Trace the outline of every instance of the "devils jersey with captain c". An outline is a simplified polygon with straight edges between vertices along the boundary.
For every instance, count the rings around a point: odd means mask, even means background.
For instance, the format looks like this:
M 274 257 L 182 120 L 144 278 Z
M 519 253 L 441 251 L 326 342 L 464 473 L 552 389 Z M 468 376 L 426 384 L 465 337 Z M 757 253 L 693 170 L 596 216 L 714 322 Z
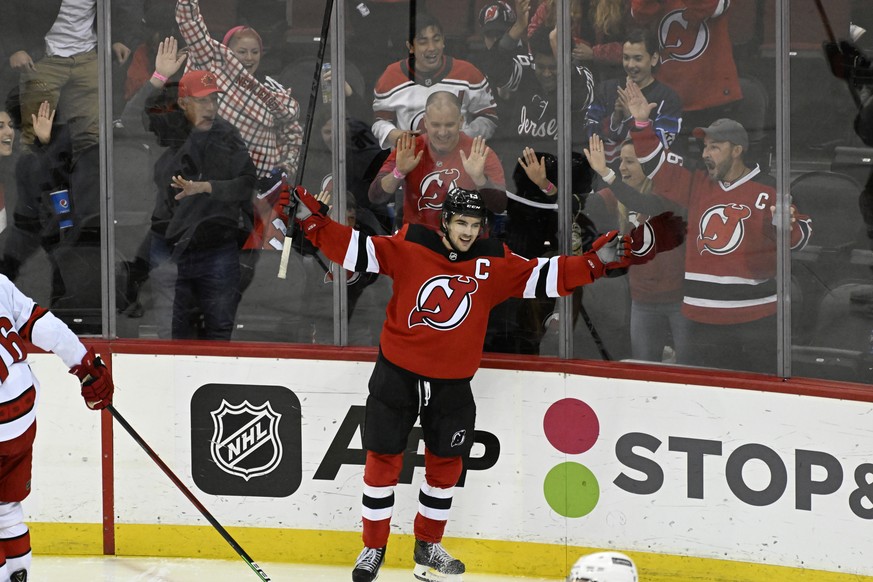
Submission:
M 72 367 L 80 363 L 87 350 L 75 334 L 50 312 L 42 308 L 22 293 L 4 276 L 0 274 L 0 442 L 8 441 L 23 434 L 35 422 L 36 408 L 39 397 L 39 384 L 27 361 L 27 342 L 59 356 L 67 367 Z
M 688 319 L 709 324 L 730 324 L 750 322 L 776 313 L 776 230 L 770 208 L 778 203 L 773 181 L 756 166 L 744 177 L 732 183 L 711 180 L 706 170 L 691 171 L 684 167 L 682 158 L 666 149 L 650 125 L 631 133 L 636 152 L 644 171 L 653 181 L 653 192 L 688 209 L 688 227 L 685 266 L 685 280 L 682 312 Z M 812 230 L 810 217 L 797 213 L 791 232 L 791 250 L 799 250 L 808 243 Z
M 323 228 L 307 233 L 307 237 L 331 259 L 353 272 L 384 273 L 393 279 L 393 291 L 380 337 L 380 350 L 388 361 L 420 376 L 435 379 L 470 379 L 479 367 L 489 314 L 494 306 L 510 297 L 554 297 L 570 294 L 575 287 L 587 284 L 603 274 L 604 267 L 592 252 L 580 256 L 528 259 L 514 254 L 502 243 L 495 239 L 478 239 L 466 253 L 457 253 L 446 248 L 439 233 L 417 224 L 407 224 L 393 236 L 368 236 L 331 220 Z

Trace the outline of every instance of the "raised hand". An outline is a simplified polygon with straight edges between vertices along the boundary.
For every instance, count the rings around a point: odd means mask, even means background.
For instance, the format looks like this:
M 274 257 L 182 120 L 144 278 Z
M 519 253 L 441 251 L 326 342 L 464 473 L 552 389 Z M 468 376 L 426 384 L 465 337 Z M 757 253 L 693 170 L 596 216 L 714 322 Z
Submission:
M 589 148 L 582 149 L 592 169 L 600 175 L 605 176 L 610 172 L 606 162 L 603 144 L 602 140 L 597 134 L 593 134 L 589 139 Z
M 625 90 L 626 100 L 626 105 L 627 109 L 637 122 L 647 122 L 650 118 L 651 112 L 657 107 L 657 103 L 649 103 L 637 84 L 631 80 L 628 80 Z
M 550 181 L 547 176 L 545 161 L 545 157 L 537 158 L 536 153 L 531 147 L 525 147 L 522 153 L 522 157 L 518 157 L 518 162 L 523 169 L 530 180 L 542 190 L 544 190 L 549 187 Z M 548 194 L 554 194 L 558 190 L 554 190 Z
M 415 169 L 421 160 L 424 152 L 424 148 L 416 154 L 415 149 L 416 143 L 416 139 L 415 135 L 409 132 L 404 132 L 398 139 L 396 143 L 396 156 L 395 163 L 397 171 L 405 175 Z
M 466 172 L 478 187 L 484 186 L 487 181 L 484 173 L 486 160 L 490 149 L 486 144 L 484 138 L 480 136 L 476 136 L 473 140 L 469 156 L 462 150 L 459 151 L 462 164 Z
M 50 143 L 54 117 L 57 110 L 52 110 L 48 101 L 43 101 L 40 106 L 37 114 L 32 114 L 32 124 L 34 133 L 41 144 L 46 145 Z
M 173 36 L 169 36 L 159 43 L 155 60 L 155 72 L 164 77 L 168 78 L 175 74 L 183 65 L 187 57 L 187 53 L 178 50 L 178 42 Z

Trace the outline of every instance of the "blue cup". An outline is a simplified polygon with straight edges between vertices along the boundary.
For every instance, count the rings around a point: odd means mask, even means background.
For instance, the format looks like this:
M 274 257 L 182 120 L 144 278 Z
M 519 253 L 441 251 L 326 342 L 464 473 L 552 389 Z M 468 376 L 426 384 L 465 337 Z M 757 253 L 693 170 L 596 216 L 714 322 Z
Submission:
M 72 218 L 69 216 L 70 212 L 70 200 L 68 190 L 65 189 L 50 193 L 50 196 L 55 214 L 58 216 L 60 229 L 65 229 L 73 226 Z

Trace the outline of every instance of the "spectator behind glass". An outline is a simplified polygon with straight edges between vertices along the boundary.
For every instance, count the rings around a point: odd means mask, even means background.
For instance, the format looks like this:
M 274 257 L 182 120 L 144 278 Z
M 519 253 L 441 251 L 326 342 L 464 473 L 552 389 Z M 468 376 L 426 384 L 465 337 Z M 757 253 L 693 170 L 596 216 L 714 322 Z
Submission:
M 631 16 L 638 25 L 655 27 L 660 45 L 660 67 L 656 74 L 657 79 L 673 89 L 680 97 L 685 114 L 686 126 L 704 125 L 714 119 L 725 116 L 724 106 L 742 99 L 742 95 L 729 32 L 727 14 L 730 4 L 721 0 L 631 0 Z
M 684 275 L 684 245 L 676 253 L 659 255 L 649 263 L 629 269 L 631 300 L 630 334 L 632 359 L 660 362 L 664 359 L 665 347 L 688 343 L 684 338 L 670 342 L 671 336 L 675 338 L 684 331 L 680 309 L 683 296 L 682 290 Z M 605 186 L 588 197 L 585 205 L 586 213 L 601 231 L 617 228 L 621 233 L 627 233 L 650 217 L 666 210 L 682 214 L 680 207 L 652 194 L 652 181 L 646 177 L 636 156 L 633 143 L 627 140 L 620 148 L 619 180 L 608 166 L 600 138 L 595 134 L 590 139 L 590 146 L 584 151 L 594 171 L 603 178 Z M 612 190 L 630 189 L 630 193 L 621 198 L 626 199 L 641 195 L 648 204 L 645 208 L 626 206 L 619 201 Z M 668 351 L 667 360 L 673 360 Z
M 475 63 L 485 75 L 491 87 L 497 92 L 497 96 L 505 98 L 511 92 L 517 89 L 521 79 L 522 67 L 529 64 L 526 32 L 530 7 L 530 0 L 514 0 L 514 9 L 512 0 L 501 0 L 484 5 L 478 14 L 478 22 L 482 35 L 484 50 L 475 57 Z
M 473 138 L 462 132 L 464 124 L 460 101 L 455 94 L 447 91 L 438 91 L 428 96 L 423 121 L 426 134 L 417 136 L 410 132 L 403 132 L 394 149 L 384 163 L 369 189 L 369 198 L 372 203 L 378 204 L 390 201 L 399 188 L 403 186 L 403 223 L 423 224 L 438 232 L 443 202 L 448 192 L 455 188 L 474 189 L 479 191 L 488 210 L 494 213 L 502 213 L 506 207 L 505 177 L 500 161 L 481 136 Z
M 281 173 L 295 175 L 302 138 L 302 130 L 298 122 L 298 103 L 292 96 L 291 89 L 283 87 L 271 77 L 258 75 L 263 46 L 259 35 L 251 28 L 238 26 L 229 30 L 221 43 L 212 39 L 199 11 L 198 0 L 178 0 L 176 7 L 176 19 L 183 38 L 188 46 L 188 69 L 211 71 L 221 92 L 218 114 L 238 129 L 247 146 L 257 172 L 259 194 L 254 201 L 256 225 L 245 245 L 246 249 L 281 250 L 284 234 L 273 226 L 272 222 L 276 217 L 273 206 L 277 200 L 275 185 Z
M 549 44 L 548 31 L 540 29 L 530 38 L 530 59 L 528 64 L 521 68 L 521 78 L 515 91 L 507 93 L 507 98 L 500 101 L 501 116 L 503 120 L 491 143 L 504 165 L 513 166 L 524 148 L 530 147 L 537 151 L 555 153 L 559 121 L 557 115 L 557 79 L 558 63 Z M 570 70 L 571 94 L 571 127 L 582 127 L 593 92 L 594 79 L 590 71 L 582 65 L 573 65 Z M 574 144 L 579 152 L 585 143 L 578 142 Z M 581 140 L 580 132 L 574 132 L 574 137 Z
M 585 122 L 589 136 L 597 134 L 602 137 L 608 164 L 618 159 L 620 146 L 629 136 L 633 120 L 626 106 L 627 95 L 626 90 L 627 83 L 635 83 L 642 91 L 648 101 L 659 104 L 652 114 L 653 126 L 665 147 L 670 147 L 681 127 L 682 115 L 682 105 L 677 93 L 653 77 L 653 72 L 659 61 L 657 38 L 651 32 L 639 28 L 629 31 L 622 48 L 622 61 L 626 77 L 597 82 L 594 99 L 587 112 Z
M 15 198 L 15 183 L 13 169 L 14 165 L 13 158 L 16 134 L 12 118 L 8 111 L 2 110 L 0 114 L 0 233 L 6 229 L 8 222 L 7 207 L 11 207 Z
M 388 66 L 379 79 L 374 90 L 373 110 L 376 119 L 371 129 L 384 150 L 393 147 L 404 132 L 418 132 L 422 130 L 426 102 L 429 95 L 436 91 L 448 91 L 460 97 L 461 116 L 465 120 L 464 132 L 471 137 L 481 136 L 486 139 L 493 135 L 497 124 L 497 109 L 488 82 L 482 72 L 470 63 L 444 54 L 445 42 L 442 25 L 433 17 L 425 13 L 419 12 L 413 15 L 415 19 L 415 31 L 407 43 L 409 57 Z
M 31 118 L 37 113 L 42 102 L 48 101 L 52 110 L 60 110 L 65 117 L 59 121 L 70 124 L 74 160 L 84 151 L 98 144 L 98 109 L 97 88 L 98 80 L 96 20 L 96 0 L 47 0 L 36 2 L 29 0 L 3 0 L 0 4 L 0 41 L 12 69 L 20 73 L 20 84 L 22 119 L 21 142 L 27 149 L 35 143 Z M 134 0 L 120 0 L 112 3 L 113 34 L 112 51 L 117 63 L 125 63 L 130 55 L 129 45 L 135 41 L 141 14 L 141 3 Z
M 642 161 L 643 171 L 653 179 L 654 192 L 687 209 L 689 233 L 686 249 L 684 298 L 682 308 L 684 332 L 679 335 L 687 339 L 687 345 L 676 345 L 679 364 L 772 373 L 776 364 L 776 224 L 781 224 L 781 219 L 773 219 L 778 199 L 773 180 L 757 166 L 749 167 L 743 159 L 749 143 L 746 129 L 733 119 L 720 119 L 705 127 L 695 128 L 693 134 L 703 141 L 703 168 L 693 171 L 683 167 L 681 157 L 667 151 L 652 128 L 648 117 L 657 104 L 648 103 L 640 90 L 630 85 L 627 103 L 637 129 L 631 133 L 637 157 Z M 803 249 L 811 235 L 811 221 L 791 205 L 790 242 L 792 250 Z M 641 209 L 645 202 L 621 198 L 620 191 L 614 193 L 629 207 Z
M 217 77 L 207 71 L 190 71 L 183 75 L 178 88 L 178 106 L 184 115 L 187 135 L 181 145 L 178 138 L 172 138 L 172 145 L 156 163 L 154 175 L 159 195 L 153 218 L 153 254 L 168 253 L 177 265 L 171 336 L 175 339 L 203 339 L 230 340 L 240 296 L 240 250 L 241 230 L 249 231 L 244 222 L 251 209 L 251 194 L 256 182 L 256 172 L 239 131 L 218 115 Z M 151 114 L 160 119 L 166 113 L 150 106 Z M 197 321 L 201 313 L 203 318 L 202 331 Z
M 621 45 L 626 22 L 629 18 L 629 12 L 626 0 L 571 0 L 570 7 L 572 46 L 571 56 L 574 64 L 582 64 L 592 69 L 597 77 L 609 78 L 614 76 L 620 71 L 621 57 Z M 547 0 L 537 8 L 528 28 L 529 38 L 539 29 L 544 27 L 549 31 L 553 49 L 557 56 L 557 9 L 559 5 L 553 0 Z

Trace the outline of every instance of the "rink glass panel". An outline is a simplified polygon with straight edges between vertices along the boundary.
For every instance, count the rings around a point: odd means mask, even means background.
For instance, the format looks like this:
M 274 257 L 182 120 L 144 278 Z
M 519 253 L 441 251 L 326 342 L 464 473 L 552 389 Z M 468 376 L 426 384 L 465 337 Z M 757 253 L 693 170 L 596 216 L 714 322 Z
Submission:
M 814 2 L 734 1 L 722 17 L 727 19 L 732 54 L 744 98 L 716 116 L 736 118 L 750 130 L 749 165 L 759 164 L 763 173 L 788 176 L 794 203 L 813 218 L 813 237 L 805 251 L 791 253 L 787 270 L 776 255 L 777 288 L 784 316 L 781 328 L 773 322 L 773 359 L 764 372 L 867 382 L 864 354 L 869 352 L 873 287 L 869 287 L 870 245 L 858 204 L 870 171 L 867 147 L 853 130 L 856 107 L 848 84 L 832 74 L 820 44 L 830 39 Z M 114 67 L 108 77 L 114 91 L 102 113 L 112 138 L 112 218 L 114 245 L 111 261 L 92 245 L 61 259 L 61 270 L 79 260 L 115 276 L 119 311 L 108 313 L 109 328 L 103 323 L 98 272 L 88 279 L 95 287 L 87 296 L 95 305 L 73 304 L 79 314 L 97 316 L 91 333 L 111 333 L 120 338 L 165 338 L 174 287 L 159 271 L 150 271 L 138 289 L 138 305 L 128 305 L 128 280 L 150 230 L 157 188 L 152 171 L 162 149 L 142 124 L 113 123 L 122 117 L 129 69 Z M 318 253 L 293 251 L 286 280 L 277 279 L 278 252 L 257 250 L 244 266 L 254 265 L 252 282 L 242 293 L 234 324 L 233 340 L 329 344 L 376 346 L 391 285 L 385 276 L 366 282 L 349 274 L 342 304 L 335 300 L 337 271 Z M 598 281 L 566 301 L 564 318 L 549 318 L 561 302 L 509 302 L 495 309 L 485 347 L 490 351 L 603 360 L 632 360 L 631 279 L 627 274 Z M 355 3 L 345 3 L 342 34 L 346 62 L 336 67 L 329 42 L 324 59 L 353 91 L 344 101 L 349 129 L 344 156 L 347 188 L 334 189 L 333 206 L 348 211 L 348 195 L 362 197 L 360 182 L 372 176 L 383 155 L 361 139 L 372 121 L 372 88 L 385 66 L 408 55 L 404 44 L 410 17 L 408 3 L 365 3 L 369 16 Z M 265 45 L 260 68 L 293 90 L 301 105 L 300 123 L 305 121 L 325 6 L 323 2 L 236 2 L 234 11 L 204 15 L 211 32 L 219 38 L 237 22 L 249 22 L 260 34 Z M 483 1 L 471 2 L 416 2 L 415 8 L 432 12 L 443 24 L 447 54 L 476 63 L 484 53 L 484 39 L 476 18 Z M 335 170 L 336 131 L 330 136 L 331 103 L 326 102 L 319 83 L 303 182 L 312 191 L 320 191 Z M 556 236 L 530 256 L 572 251 L 574 222 L 582 221 L 591 187 L 583 179 L 571 189 L 563 187 L 558 173 L 558 203 L 570 209 L 543 220 L 543 233 Z M 41 250 L 22 268 L 21 287 L 45 304 L 51 304 L 51 264 Z M 576 171 L 589 134 L 583 125 L 572 122 L 573 106 L 566 106 L 558 128 L 571 134 L 564 161 Z M 853 14 L 854 2 L 827 3 L 826 16 L 836 38 L 848 38 L 850 21 L 866 29 L 863 11 Z M 777 8 L 789 11 L 791 28 L 782 48 L 788 51 L 790 93 L 777 93 L 777 31 L 781 25 Z M 516 161 L 522 145 L 497 135 L 490 143 L 501 156 L 508 191 L 517 194 Z M 526 220 L 507 214 L 490 218 L 491 236 L 508 237 Z M 599 62 L 591 67 L 595 82 L 624 75 L 620 62 Z M 671 366 L 677 356 L 669 333 L 659 356 L 644 360 Z M 378 226 L 399 226 L 398 203 L 376 218 Z M 700 143 L 685 139 L 681 153 L 690 161 L 700 160 Z M 596 233 L 616 226 L 603 217 L 588 216 Z M 686 116 L 683 132 L 715 118 Z M 784 120 L 788 120 L 790 140 L 782 144 L 787 154 L 778 156 Z M 541 152 L 558 156 L 556 141 L 537 147 Z M 727 370 L 746 370 L 741 352 Z M 569 61 L 563 70 L 562 83 L 571 83 Z M 147 57 L 142 64 L 148 76 L 154 61 Z M 530 74 L 522 82 L 537 83 Z M 854 87 L 862 98 L 867 89 Z M 869 33 L 857 41 L 863 47 Z

